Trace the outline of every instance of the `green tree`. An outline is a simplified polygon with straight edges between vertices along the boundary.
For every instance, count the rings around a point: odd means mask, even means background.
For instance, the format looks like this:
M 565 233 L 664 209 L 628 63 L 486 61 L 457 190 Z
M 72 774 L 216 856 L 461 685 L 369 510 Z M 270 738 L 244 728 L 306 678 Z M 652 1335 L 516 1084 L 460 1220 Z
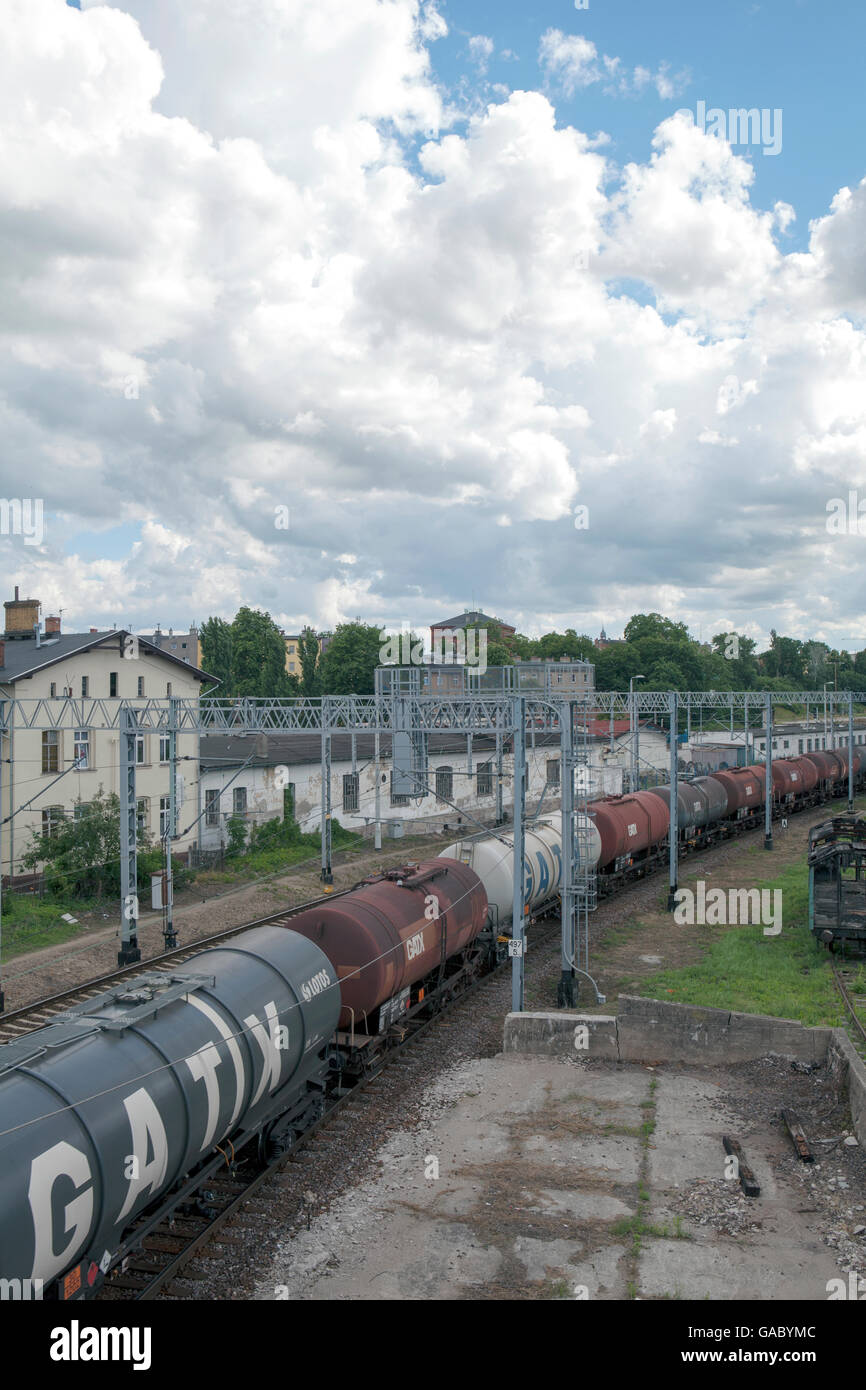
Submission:
M 499 667 L 512 664 L 516 660 L 511 644 L 505 637 L 499 624 L 490 624 L 483 630 L 486 634 L 486 663 L 488 667 Z M 480 653 L 480 637 L 469 638 L 468 633 L 475 629 L 467 629 L 467 651 L 470 641 L 474 644 L 471 651 Z
M 42 866 L 49 890 L 55 897 L 118 897 L 120 892 L 120 802 L 116 793 L 105 794 L 101 788 L 89 803 L 77 802 L 74 814 L 66 817 L 47 835 L 36 832 L 22 857 L 23 867 L 33 869 Z M 144 849 L 149 845 L 148 837 L 140 830 L 137 844 Z M 139 884 L 145 867 L 139 864 Z
M 202 668 L 219 680 L 220 686 L 216 689 L 219 695 L 230 694 L 232 643 L 232 625 L 218 617 L 210 617 L 202 626 L 200 633 Z
M 732 631 L 718 634 L 711 639 L 714 650 L 713 664 L 707 671 L 709 687 L 721 689 L 748 690 L 756 688 L 759 675 L 757 658 L 755 654 L 756 644 L 754 640 Z M 721 668 L 716 662 L 722 663 Z
M 646 638 L 655 638 L 670 642 L 682 643 L 691 641 L 686 625 L 682 623 L 676 623 L 660 614 L 654 612 L 649 614 L 637 614 L 631 618 L 624 631 L 624 639 L 629 643 Z
M 594 651 L 592 639 L 585 635 L 578 636 L 574 629 L 568 629 L 562 634 L 555 632 L 545 634 L 535 643 L 532 655 L 536 655 L 547 661 L 555 661 L 565 656 L 572 660 L 583 659 L 592 659 Z
M 226 823 L 228 835 L 228 843 L 226 850 L 226 857 L 236 857 L 243 853 L 247 842 L 247 825 L 243 815 L 236 814 L 229 817 Z
M 231 695 L 242 697 L 284 696 L 297 692 L 297 682 L 291 682 L 285 668 L 286 649 L 284 636 L 268 613 L 242 606 L 232 624 Z
M 370 694 L 374 693 L 375 671 L 380 662 L 379 654 L 382 643 L 379 627 L 359 622 L 351 622 L 338 625 L 320 664 L 320 681 L 322 694 Z
M 317 668 L 319 657 L 319 644 L 318 639 L 313 629 L 308 626 L 301 632 L 299 642 L 299 652 L 302 666 L 301 693 L 308 698 L 319 694 L 319 676 Z
M 621 642 L 599 651 L 594 656 L 596 688 L 605 691 L 613 690 L 620 691 L 627 689 L 630 677 L 639 674 L 647 674 L 639 664 L 637 652 L 627 642 Z

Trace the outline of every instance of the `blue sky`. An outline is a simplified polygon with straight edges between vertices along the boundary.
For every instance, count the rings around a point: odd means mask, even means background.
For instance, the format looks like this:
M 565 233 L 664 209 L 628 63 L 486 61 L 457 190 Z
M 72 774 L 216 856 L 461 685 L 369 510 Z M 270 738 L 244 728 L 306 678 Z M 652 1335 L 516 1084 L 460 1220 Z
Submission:
M 557 91 L 557 122 L 611 135 L 610 154 L 617 164 L 649 159 L 653 129 L 662 118 L 703 98 L 709 107 L 783 109 L 783 145 L 779 155 L 750 154 L 756 174 L 752 195 L 754 204 L 769 209 L 778 199 L 792 204 L 797 216 L 786 241 L 788 249 L 801 249 L 807 241 L 809 219 L 824 215 L 838 188 L 857 184 L 863 176 L 863 61 L 866 50 L 866 5 L 860 0 L 732 0 L 708 5 L 705 0 L 589 0 L 589 9 L 577 11 L 569 0 L 538 0 L 530 7 L 515 0 L 449 0 L 439 6 L 451 32 L 430 48 L 435 71 L 448 87 L 478 79 L 467 41 L 475 34 L 492 38 L 495 50 L 488 63 L 487 81 L 532 89 L 544 87 L 538 61 L 539 36 L 550 27 L 591 40 L 601 54 L 620 58 L 625 68 L 669 66 L 670 75 L 687 74 L 681 94 L 664 101 L 650 85 L 637 97 L 605 96 L 603 81 L 587 86 L 570 98 Z M 517 58 L 501 57 L 507 49 Z

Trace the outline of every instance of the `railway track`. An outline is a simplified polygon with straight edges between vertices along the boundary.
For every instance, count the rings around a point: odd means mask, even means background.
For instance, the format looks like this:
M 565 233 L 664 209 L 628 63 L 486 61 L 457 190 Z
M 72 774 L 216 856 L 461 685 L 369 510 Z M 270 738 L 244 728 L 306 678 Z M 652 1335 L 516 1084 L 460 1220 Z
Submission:
M 336 891 L 219 932 L 130 965 L 15 1010 L 0 1015 L 0 1045 L 11 1042 L 56 1020 L 57 1016 L 146 971 L 169 972 L 201 951 L 218 945 L 237 935 L 256 927 L 268 925 L 287 925 L 292 917 L 320 904 L 335 900 L 351 890 Z
M 835 983 L 846 1008 L 854 1030 L 852 1042 L 862 1058 L 866 1061 L 866 995 L 853 993 L 854 982 L 859 972 L 855 966 L 837 966 L 834 960 L 831 965 Z

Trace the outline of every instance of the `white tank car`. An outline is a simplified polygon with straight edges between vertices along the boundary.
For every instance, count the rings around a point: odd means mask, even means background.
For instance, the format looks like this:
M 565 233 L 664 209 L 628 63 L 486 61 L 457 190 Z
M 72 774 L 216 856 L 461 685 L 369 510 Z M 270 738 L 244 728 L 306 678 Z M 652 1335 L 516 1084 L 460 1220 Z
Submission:
M 513 899 L 513 854 L 508 833 L 502 832 L 507 844 L 491 836 L 461 840 L 440 851 L 440 857 L 451 857 L 469 865 L 481 879 L 486 890 L 494 923 L 501 924 L 511 920 Z M 561 851 L 561 824 L 558 816 L 539 819 L 526 828 L 524 839 L 525 901 L 531 910 L 557 893 L 561 883 L 562 858 Z M 597 863 L 601 848 L 600 835 L 593 821 L 583 817 L 593 865 Z

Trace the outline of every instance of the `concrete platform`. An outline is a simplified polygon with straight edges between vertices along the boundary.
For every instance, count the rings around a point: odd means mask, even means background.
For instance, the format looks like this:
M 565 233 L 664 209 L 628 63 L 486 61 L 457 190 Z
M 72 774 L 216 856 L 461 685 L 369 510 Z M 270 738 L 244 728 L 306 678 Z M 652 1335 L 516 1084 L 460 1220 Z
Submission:
M 393 1135 L 379 1152 L 380 1177 L 348 1192 L 308 1230 L 285 1242 L 257 1290 L 256 1298 L 381 1300 L 702 1298 L 733 1300 L 826 1300 L 827 1281 L 841 1274 L 833 1252 L 822 1242 L 822 1215 L 815 1206 L 803 1208 L 804 1190 L 781 1171 L 778 1134 L 758 1128 L 747 1136 L 748 1157 L 762 1184 L 762 1195 L 750 1201 L 724 1174 L 723 1132 L 743 1133 L 744 1109 L 721 1097 L 736 1089 L 736 1070 L 653 1066 L 510 1054 L 465 1065 L 444 1074 L 424 1093 L 421 1124 Z

